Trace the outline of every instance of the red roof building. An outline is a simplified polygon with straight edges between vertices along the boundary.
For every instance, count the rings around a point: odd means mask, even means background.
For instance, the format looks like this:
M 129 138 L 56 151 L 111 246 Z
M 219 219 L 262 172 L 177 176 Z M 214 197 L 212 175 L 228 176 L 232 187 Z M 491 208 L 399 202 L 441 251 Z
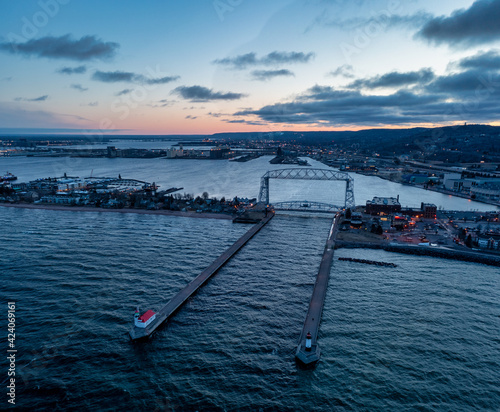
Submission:
M 154 311 L 150 310 L 149 310 L 143 314 L 143 315 L 139 317 L 139 321 L 146 323 L 146 322 L 156 314 Z

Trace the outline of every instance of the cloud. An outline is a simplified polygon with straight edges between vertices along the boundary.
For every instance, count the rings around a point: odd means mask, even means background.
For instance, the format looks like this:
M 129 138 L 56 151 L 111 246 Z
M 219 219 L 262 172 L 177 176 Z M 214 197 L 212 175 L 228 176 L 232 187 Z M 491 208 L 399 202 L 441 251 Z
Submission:
M 253 121 L 241 119 L 223 119 L 224 122 L 232 124 L 239 124 L 256 125 L 261 126 L 266 125 L 266 122 L 258 121 Z
M 69 75 L 74 74 L 81 74 L 85 73 L 87 69 L 86 66 L 82 65 L 81 66 L 75 67 L 74 68 L 70 67 L 64 67 L 60 69 L 57 70 L 57 73 Z
M 218 118 L 226 116 L 230 116 L 230 114 L 228 113 L 218 113 L 210 112 L 206 114 L 211 117 Z
M 81 92 L 87 91 L 89 89 L 87 88 L 86 88 L 79 84 L 72 84 L 70 87 Z
M 436 44 L 446 44 L 455 45 L 459 44 L 470 46 L 500 40 L 500 0 L 477 0 L 467 9 L 461 9 L 454 12 L 449 17 L 443 16 L 430 19 L 416 35 Z
M 373 127 L 391 125 L 405 125 L 419 123 L 445 123 L 455 121 L 490 122 L 498 120 L 498 101 L 500 97 L 500 75 L 489 73 L 488 77 L 477 77 L 479 73 L 465 72 L 435 78 L 431 83 L 417 87 L 413 90 L 399 90 L 389 95 L 365 94 L 358 90 L 338 90 L 330 86 L 316 85 L 290 101 L 267 105 L 256 110 L 248 109 L 239 111 L 233 114 L 233 120 L 263 121 L 268 123 L 341 126 L 368 126 Z
M 119 43 L 109 42 L 104 42 L 95 36 L 85 36 L 78 40 L 73 39 L 69 34 L 58 37 L 47 36 L 37 39 L 32 39 L 23 43 L 7 42 L 0 43 L 0 50 L 13 54 L 19 54 L 27 56 L 32 56 L 56 59 L 66 59 L 80 61 L 84 61 L 96 59 L 104 60 L 113 57 L 119 47 Z
M 211 89 L 202 86 L 196 85 L 194 86 L 181 86 L 176 88 L 173 92 L 181 96 L 182 98 L 193 101 L 200 101 L 223 100 L 237 100 L 242 98 L 246 96 L 245 94 L 230 92 L 215 92 Z
M 92 102 L 88 103 L 88 106 L 93 107 L 99 106 L 97 105 L 100 104 L 96 101 L 94 102 Z
M 420 85 L 431 82 L 435 76 L 432 70 L 428 68 L 417 71 L 409 72 L 400 73 L 402 72 L 391 72 L 383 75 L 377 76 L 367 79 L 359 79 L 353 82 L 348 86 L 351 88 L 367 88 L 372 89 L 376 88 L 408 86 L 414 84 L 420 84 Z
M 124 89 L 120 91 L 115 94 L 115 96 L 120 96 L 124 95 L 129 94 L 134 90 L 132 89 Z
M 329 75 L 334 77 L 341 76 L 347 78 L 354 78 L 353 70 L 353 66 L 351 65 L 345 64 L 341 66 L 340 66 L 336 69 L 330 72 Z
M 134 82 L 136 75 L 130 72 L 124 72 L 120 71 L 108 72 L 97 71 L 92 75 L 92 79 L 98 81 L 109 83 L 118 82 Z
M 382 12 L 369 18 L 357 17 L 343 20 L 337 19 L 328 19 L 324 17 L 317 18 L 312 25 L 307 28 L 306 33 L 318 25 L 345 30 L 351 30 L 368 29 L 377 31 L 398 28 L 411 29 L 420 28 L 434 16 L 424 11 L 417 11 L 415 14 L 405 15 L 390 14 L 387 12 Z
M 480 52 L 473 56 L 465 58 L 459 61 L 458 66 L 464 69 L 481 69 L 486 71 L 491 70 L 495 71 L 500 70 L 500 55 L 497 50 L 491 50 L 487 52 Z
M 187 119 L 193 120 L 197 119 L 197 116 L 188 115 L 184 118 Z
M 172 82 L 177 80 L 181 77 L 179 76 L 167 76 L 159 78 L 154 79 L 150 79 L 143 76 L 140 76 L 141 80 L 146 83 L 151 85 L 160 84 L 164 84 Z
M 307 63 L 314 57 L 314 53 L 292 52 L 284 52 L 274 51 L 260 58 L 253 52 L 237 56 L 214 60 L 213 63 L 218 65 L 227 66 L 234 69 L 241 70 L 245 69 L 250 66 L 265 65 L 273 65 L 299 63 Z
M 92 76 L 93 80 L 109 83 L 121 82 L 134 83 L 143 83 L 152 85 L 169 83 L 177 80 L 181 77 L 177 76 L 167 76 L 159 78 L 149 78 L 143 75 L 130 72 L 117 71 L 111 72 L 96 71 Z
M 251 74 L 254 80 L 265 81 L 269 80 L 276 77 L 290 76 L 294 76 L 294 73 L 291 71 L 286 69 L 283 69 L 279 70 L 254 70 Z
M 154 108 L 161 108 L 173 105 L 173 104 L 177 102 L 175 100 L 161 99 L 163 100 L 159 100 L 157 103 L 153 104 L 147 104 L 147 106 Z
M 489 96 L 500 94 L 500 74 L 496 73 L 488 72 L 478 69 L 471 69 L 463 72 L 440 76 L 427 86 L 427 90 L 440 93 L 446 93 L 450 95 L 450 97 L 457 97 L 470 92 L 478 93 L 486 91 Z
M 238 69 L 243 69 L 249 66 L 258 65 L 259 62 L 256 56 L 256 53 L 252 52 L 253 53 L 249 53 L 230 58 L 217 59 L 212 62 L 215 64 L 224 65 L 228 66 L 232 66 Z
M 13 100 L 17 101 L 36 102 L 41 102 L 47 100 L 49 96 L 48 95 L 44 95 L 36 98 L 26 98 L 18 97 Z

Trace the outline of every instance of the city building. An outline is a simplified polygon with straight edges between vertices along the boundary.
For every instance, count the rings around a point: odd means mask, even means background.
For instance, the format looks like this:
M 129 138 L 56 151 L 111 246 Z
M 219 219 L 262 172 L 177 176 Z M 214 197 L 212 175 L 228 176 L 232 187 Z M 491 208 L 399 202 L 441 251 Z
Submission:
M 500 186 L 500 178 L 482 177 L 476 177 L 472 178 L 462 177 L 462 175 L 457 173 L 444 174 L 443 185 L 445 189 L 457 192 L 464 192 L 471 195 L 474 191 L 479 194 L 478 189 L 482 188 L 487 189 L 495 189 Z
M 427 203 L 421 203 L 421 209 L 423 213 L 423 218 L 431 219 L 435 219 L 437 214 L 437 206 L 433 204 Z
M 500 183 L 496 184 L 487 183 L 482 186 L 471 187 L 470 192 L 471 197 L 473 198 L 492 201 L 500 201 Z
M 399 196 L 396 198 L 391 197 L 387 198 L 379 197 L 375 197 L 370 201 L 366 201 L 366 213 L 373 215 L 397 213 L 401 211 L 401 205 L 399 202 Z
M 230 148 L 226 146 L 223 147 L 219 147 L 213 148 L 210 151 L 210 158 L 213 159 L 220 159 L 229 158 Z
M 500 250 L 500 234 L 478 234 L 477 238 L 478 246 L 481 248 L 487 249 Z

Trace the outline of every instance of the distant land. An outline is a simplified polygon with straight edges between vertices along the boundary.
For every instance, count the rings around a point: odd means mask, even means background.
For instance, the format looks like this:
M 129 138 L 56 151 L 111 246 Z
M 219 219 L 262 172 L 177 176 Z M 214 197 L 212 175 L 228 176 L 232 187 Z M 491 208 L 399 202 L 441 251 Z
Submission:
M 64 140 L 78 140 L 84 143 L 105 143 L 110 141 L 123 139 L 132 140 L 146 140 L 150 141 L 161 140 L 183 142 L 195 142 L 207 139 L 212 141 L 216 144 L 225 144 L 232 145 L 246 141 L 265 141 L 277 144 L 297 145 L 303 148 L 322 148 L 333 147 L 364 155 L 370 156 L 376 153 L 382 156 L 398 156 L 408 154 L 419 153 L 424 159 L 444 161 L 448 163 L 455 162 L 473 162 L 483 160 L 487 160 L 496 162 L 500 161 L 500 126 L 494 126 L 478 124 L 465 124 L 461 125 L 432 128 L 389 129 L 385 128 L 353 131 L 279 131 L 257 133 L 253 132 L 243 133 L 219 133 L 208 135 L 141 135 L 57 134 L 30 134 L 20 135 L 4 134 L 0 128 L 0 139 L 8 139 L 13 141 L 42 139 L 51 141 Z
M 163 139 L 167 140 L 178 139 L 200 139 L 209 138 L 215 140 L 240 140 L 244 139 L 257 140 L 269 138 L 279 141 L 296 141 L 301 143 L 308 142 L 322 143 L 334 141 L 339 142 L 349 140 L 355 143 L 369 139 L 377 138 L 381 140 L 387 140 L 416 137 L 421 138 L 438 138 L 444 135 L 449 137 L 467 134 L 482 134 L 500 137 L 500 126 L 494 126 L 479 124 L 466 124 L 431 128 L 424 128 L 420 127 L 395 129 L 383 128 L 366 129 L 355 131 L 294 131 L 238 132 L 229 132 L 209 134 L 177 134 L 155 135 L 127 135 L 103 133 L 99 130 L 59 129 L 12 129 L 0 128 L 0 137 L 8 137 L 12 139 L 49 137 L 54 140 L 73 138 L 82 140 L 87 139 L 93 140 L 98 135 L 107 140 L 124 139 Z

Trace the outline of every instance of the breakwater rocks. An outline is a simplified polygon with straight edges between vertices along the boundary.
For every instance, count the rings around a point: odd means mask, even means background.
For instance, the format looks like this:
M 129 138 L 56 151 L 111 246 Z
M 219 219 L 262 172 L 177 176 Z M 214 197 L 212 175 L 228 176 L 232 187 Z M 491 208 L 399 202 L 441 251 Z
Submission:
M 344 257 L 339 257 L 338 260 L 342 261 L 346 261 L 372 265 L 388 267 L 397 267 L 397 265 L 393 263 L 384 262 L 368 260 Z
M 485 264 L 493 266 L 500 266 L 500 256 L 492 255 L 486 253 L 463 250 L 456 250 L 441 248 L 391 244 L 377 244 L 371 243 L 336 241 L 336 248 L 359 248 L 382 249 L 388 251 L 423 256 L 428 256 L 465 261 Z

